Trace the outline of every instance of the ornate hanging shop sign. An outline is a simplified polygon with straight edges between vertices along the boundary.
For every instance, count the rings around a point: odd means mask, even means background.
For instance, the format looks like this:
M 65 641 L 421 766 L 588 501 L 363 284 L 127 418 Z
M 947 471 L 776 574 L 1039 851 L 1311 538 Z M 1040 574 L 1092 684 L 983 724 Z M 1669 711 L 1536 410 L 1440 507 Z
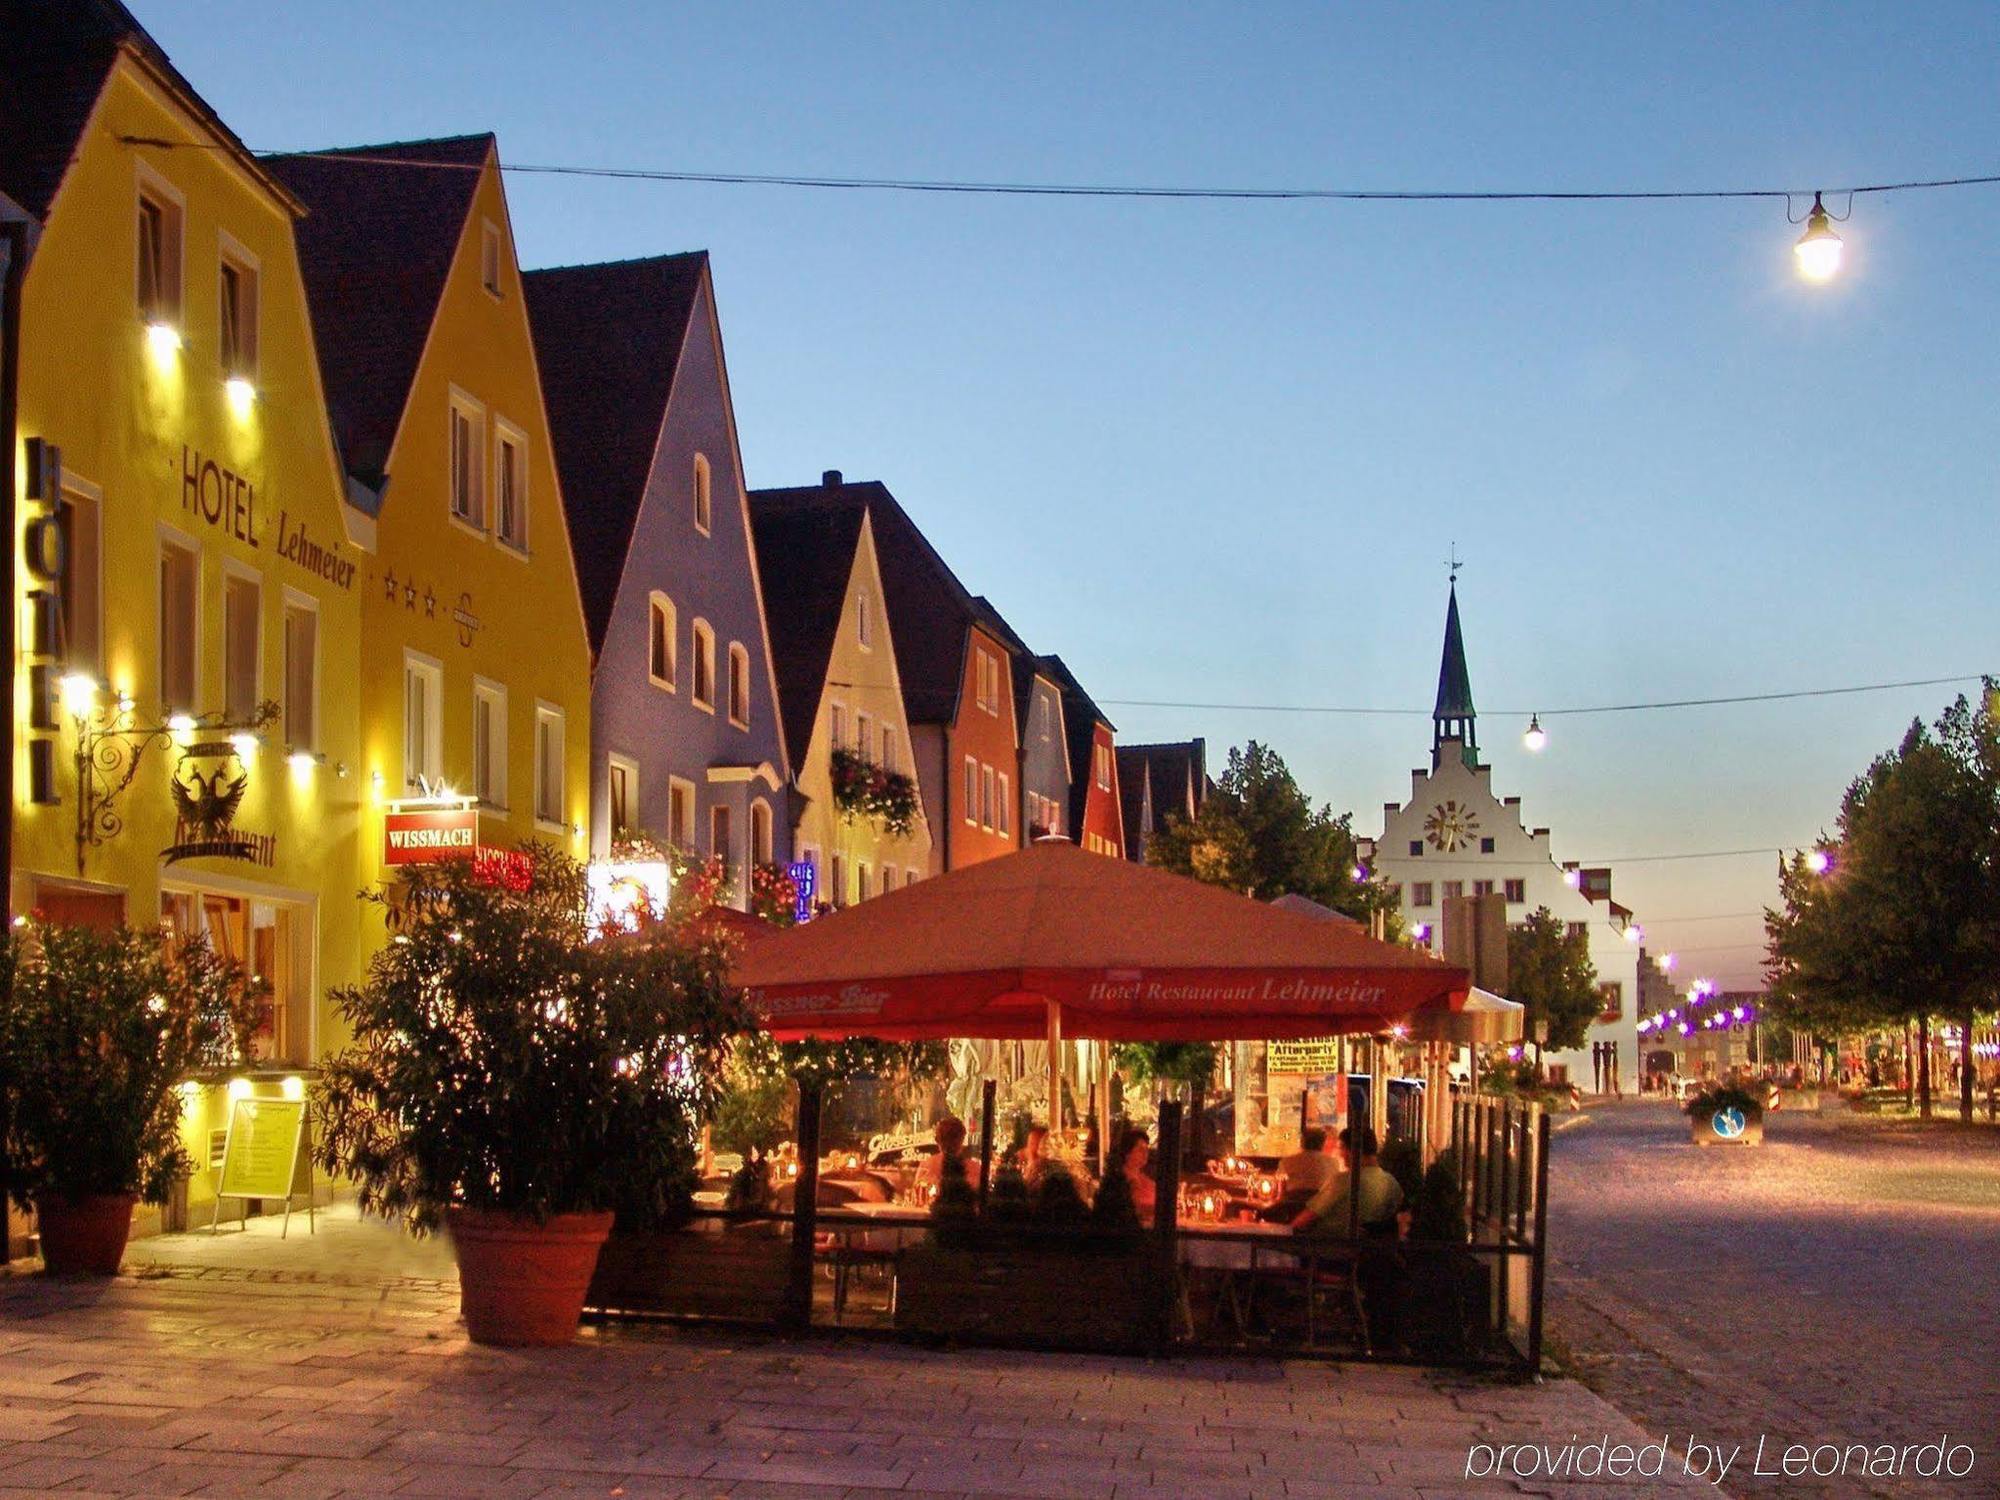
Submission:
M 234 826 L 235 816 L 249 786 L 249 771 L 237 746 L 228 739 L 192 741 L 182 749 L 169 786 L 176 812 L 175 842 L 161 853 L 164 864 L 195 858 L 229 858 L 269 867 L 275 863 L 276 836 L 247 832 Z

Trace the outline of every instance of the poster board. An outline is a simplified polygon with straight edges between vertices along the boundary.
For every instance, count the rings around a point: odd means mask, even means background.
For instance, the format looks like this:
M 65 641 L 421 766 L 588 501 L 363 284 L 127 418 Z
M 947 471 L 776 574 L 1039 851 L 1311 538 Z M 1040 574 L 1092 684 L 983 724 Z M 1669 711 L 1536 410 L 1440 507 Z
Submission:
M 1273 1040 L 1267 1044 L 1267 1072 L 1318 1076 L 1334 1074 L 1339 1070 L 1339 1039 L 1335 1037 L 1295 1040 Z
M 307 1104 L 304 1099 L 249 1097 L 232 1099 L 222 1164 L 218 1173 L 212 1232 L 217 1230 L 222 1199 L 283 1199 L 286 1205 L 281 1239 L 288 1234 L 291 1200 L 303 1175 L 308 1196 L 309 1229 L 317 1232 L 312 1203 Z

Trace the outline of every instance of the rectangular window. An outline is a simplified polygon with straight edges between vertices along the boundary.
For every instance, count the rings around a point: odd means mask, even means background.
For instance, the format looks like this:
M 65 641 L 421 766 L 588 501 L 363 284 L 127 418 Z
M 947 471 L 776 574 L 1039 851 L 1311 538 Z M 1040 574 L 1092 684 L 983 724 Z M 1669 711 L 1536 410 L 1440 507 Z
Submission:
M 259 703 L 261 639 L 261 586 L 256 579 L 230 570 L 224 577 L 224 709 L 231 721 L 246 722 L 254 717 Z
M 177 198 L 161 181 L 146 181 L 139 189 L 136 220 L 137 234 L 137 296 L 141 317 L 148 322 L 179 328 L 182 312 L 183 211 Z
M 1427 908 L 1433 905 L 1433 887 L 1431 882 L 1414 882 L 1411 887 L 1411 906 L 1421 908 Z
M 669 782 L 668 831 L 670 841 L 676 849 L 690 853 L 695 848 L 695 789 L 691 782 L 673 776 Z
M 1599 984 L 1598 989 L 1601 1005 L 1599 1020 L 1603 1022 L 1617 1022 L 1623 1018 L 1622 981 L 1606 981 Z
M 994 826 L 995 780 L 995 771 L 991 765 L 982 763 L 981 769 L 980 806 L 980 825 L 990 831 Z
M 1566 935 L 1573 940 L 1587 937 L 1587 924 L 1580 921 L 1573 921 L 1566 924 Z
M 863 713 L 856 713 L 856 734 L 855 747 L 858 753 L 865 758 L 870 754 L 873 748 L 873 721 L 870 715 Z
M 1504 897 L 1506 902 L 1510 904 L 1524 903 L 1526 899 L 1525 884 L 1525 879 L 1507 879 L 1504 884 Z
M 1494 890 L 1494 882 L 1490 880 L 1476 880 L 1473 887 L 1475 896 L 1483 896 L 1492 894 Z
M 895 890 L 896 878 L 896 872 L 895 867 L 885 865 L 880 873 L 881 891 L 885 895 Z
M 164 539 L 161 543 L 159 597 L 160 682 L 162 703 L 169 712 L 196 712 L 199 570 L 198 555 L 194 548 L 177 540 Z
M 565 822 L 564 793 L 564 717 L 562 711 L 545 705 L 537 705 L 536 716 L 535 814 L 538 823 L 559 827 Z
M 728 662 L 728 718 L 735 727 L 748 728 L 750 720 L 750 676 L 748 651 L 739 643 L 732 642 L 729 649 Z
M 450 403 L 450 495 L 451 515 L 469 525 L 482 530 L 485 526 L 484 481 L 485 418 L 483 410 L 476 403 L 454 395 Z
M 965 821 L 976 826 L 978 819 L 979 770 L 977 761 L 971 756 L 966 756 L 964 761 L 963 814 Z
M 404 780 L 406 789 L 419 792 L 424 784 L 435 788 L 442 780 L 442 728 L 441 724 L 442 668 L 436 661 L 405 652 L 405 711 Z
M 829 731 L 830 749 L 844 749 L 847 745 L 847 712 L 844 704 L 834 702 L 830 707 Z
M 677 616 L 673 605 L 664 594 L 651 594 L 649 612 L 649 676 L 654 685 L 673 692 L 677 679 Z
M 885 722 L 880 727 L 880 754 L 879 763 L 885 771 L 897 771 L 897 739 L 895 729 Z
M 516 431 L 500 427 L 497 437 L 495 463 L 496 533 L 499 540 L 514 550 L 525 553 L 528 546 L 528 508 L 526 452 L 525 439 Z
M 1112 753 L 1109 747 L 1099 743 L 1094 748 L 1094 755 L 1096 766 L 1096 784 L 1100 789 L 1109 790 L 1111 786 Z
M 1011 777 L 1006 773 L 1000 773 L 997 779 L 997 792 L 995 814 L 997 832 L 1003 835 L 1011 835 Z
M 1443 882 L 1443 897 L 1448 900 L 1461 898 L 1464 894 L 1462 881 L 1452 880 Z
M 318 612 L 313 606 L 287 599 L 284 614 L 285 688 L 284 721 L 286 739 L 291 752 L 310 752 L 317 749 L 317 640 Z
M 722 862 L 726 874 L 733 874 L 734 860 L 730 807 L 719 804 L 711 808 L 711 827 L 710 850 L 711 857 Z
M 872 625 L 870 601 L 867 595 L 863 593 L 856 596 L 857 642 L 863 650 L 872 649 Z
M 705 622 L 695 621 L 692 631 L 692 639 L 694 658 L 693 667 L 692 699 L 697 707 L 713 712 L 714 702 L 714 635 Z
M 474 793 L 484 805 L 497 809 L 509 806 L 507 787 L 507 699 L 503 686 L 483 680 L 475 681 L 473 707 Z
M 1424 850 L 1422 840 L 1409 840 L 1408 850 L 1410 857 L 1422 857 Z
M 638 789 L 638 769 L 637 764 L 618 755 L 608 758 L 608 812 L 611 837 L 615 843 L 635 834 L 639 827 Z
M 225 250 L 220 257 L 219 280 L 220 361 L 225 377 L 254 381 L 257 376 L 259 304 L 257 270 L 247 257 L 232 254 Z
M 906 888 L 911 885 L 917 882 L 920 877 L 918 870 L 914 868 L 906 868 L 904 875 L 904 884 Z
M 696 527 L 702 534 L 709 534 L 712 526 L 712 481 L 709 461 L 704 454 L 696 453 L 693 462 L 693 514 Z
M 1490 837 L 1482 837 L 1480 842 L 1482 854 L 1490 854 L 1495 852 L 1495 838 Z
M 499 228 L 490 221 L 482 221 L 481 264 L 482 285 L 487 292 L 497 297 L 501 295 L 501 238 Z
M 846 886 L 846 863 L 843 855 L 837 852 L 830 857 L 830 887 L 826 894 L 827 903 L 835 908 L 842 908 L 849 904 L 849 898 Z
M 1037 700 L 1037 720 L 1040 740 L 1047 741 L 1052 737 L 1053 704 L 1050 698 L 1046 694 Z
M 61 514 L 61 527 L 64 539 L 61 609 L 63 659 L 68 668 L 102 678 L 101 509 L 97 497 L 66 489 Z
M 856 871 L 856 901 L 867 901 L 872 895 L 871 869 L 866 862 L 857 862 Z

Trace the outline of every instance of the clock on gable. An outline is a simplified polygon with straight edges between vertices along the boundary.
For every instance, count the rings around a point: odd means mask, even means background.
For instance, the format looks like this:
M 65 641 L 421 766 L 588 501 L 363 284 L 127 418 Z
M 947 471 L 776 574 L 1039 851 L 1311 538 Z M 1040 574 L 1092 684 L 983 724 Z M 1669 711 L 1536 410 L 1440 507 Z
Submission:
M 1434 807 L 1427 815 L 1423 824 L 1427 841 L 1440 851 L 1448 853 L 1471 845 L 1479 825 L 1478 818 L 1470 807 L 1462 807 L 1452 798 Z

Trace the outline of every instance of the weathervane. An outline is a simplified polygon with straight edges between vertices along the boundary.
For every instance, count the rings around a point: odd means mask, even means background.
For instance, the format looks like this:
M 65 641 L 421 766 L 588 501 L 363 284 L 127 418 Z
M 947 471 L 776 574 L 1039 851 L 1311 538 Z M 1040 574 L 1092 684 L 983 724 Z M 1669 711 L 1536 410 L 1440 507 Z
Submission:
M 1450 554 L 1448 558 L 1449 580 L 1454 586 L 1457 575 L 1463 564 L 1456 554 L 1455 541 L 1450 546 Z

